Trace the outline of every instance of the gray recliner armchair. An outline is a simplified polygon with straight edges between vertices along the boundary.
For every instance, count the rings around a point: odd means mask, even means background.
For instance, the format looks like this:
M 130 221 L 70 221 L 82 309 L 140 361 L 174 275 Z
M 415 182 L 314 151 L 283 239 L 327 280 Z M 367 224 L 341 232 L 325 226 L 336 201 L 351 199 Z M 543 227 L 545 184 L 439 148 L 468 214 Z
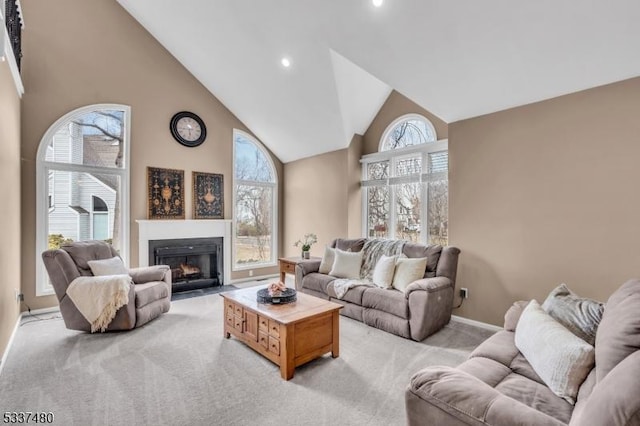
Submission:
M 93 260 L 108 259 L 118 255 L 112 246 L 102 241 L 82 241 L 63 245 L 60 249 L 48 250 L 42 254 L 43 260 L 58 299 L 61 314 L 68 329 L 91 332 L 91 326 L 74 304 L 70 297 L 66 293 L 67 288 L 74 279 L 81 276 L 92 276 L 91 270 L 87 262 Z M 129 273 L 134 284 L 129 287 L 129 302 L 118 310 L 106 331 L 129 330 L 143 325 L 170 310 L 171 288 L 171 272 L 169 266 L 164 265 L 129 269 Z

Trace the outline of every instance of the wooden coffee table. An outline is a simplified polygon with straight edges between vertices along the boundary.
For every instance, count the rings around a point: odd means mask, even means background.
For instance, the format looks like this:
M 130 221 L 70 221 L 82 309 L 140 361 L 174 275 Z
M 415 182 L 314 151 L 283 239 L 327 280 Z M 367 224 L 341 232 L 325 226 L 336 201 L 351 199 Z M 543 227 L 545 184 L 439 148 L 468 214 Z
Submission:
M 279 366 L 282 378 L 288 380 L 292 378 L 296 367 L 330 352 L 335 359 L 339 356 L 339 311 L 342 305 L 298 292 L 296 302 L 285 304 L 257 304 L 257 291 L 265 286 L 259 286 L 227 292 L 219 294 L 224 298 L 224 336 L 228 339 L 232 335 L 245 343 L 251 348 Z

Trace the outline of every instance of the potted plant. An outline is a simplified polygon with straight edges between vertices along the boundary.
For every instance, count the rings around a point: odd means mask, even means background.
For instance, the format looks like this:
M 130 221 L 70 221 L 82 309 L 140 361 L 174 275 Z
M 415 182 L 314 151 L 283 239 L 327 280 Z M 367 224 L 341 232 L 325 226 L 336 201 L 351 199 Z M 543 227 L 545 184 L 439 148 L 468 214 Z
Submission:
M 305 234 L 303 238 L 295 242 L 294 245 L 296 248 L 301 246 L 302 254 L 302 259 L 309 259 L 310 255 L 309 251 L 313 244 L 317 243 L 317 235 L 312 233 L 307 233 L 309 234 Z

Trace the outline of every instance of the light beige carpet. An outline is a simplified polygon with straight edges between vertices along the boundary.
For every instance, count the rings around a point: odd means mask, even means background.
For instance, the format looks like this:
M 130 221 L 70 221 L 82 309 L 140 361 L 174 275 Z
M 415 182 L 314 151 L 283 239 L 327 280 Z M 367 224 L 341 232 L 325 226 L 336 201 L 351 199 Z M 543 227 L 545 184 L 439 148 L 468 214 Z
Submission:
M 296 369 L 294 378 L 288 382 L 280 379 L 279 368 L 235 339 L 223 339 L 222 299 L 218 294 L 173 302 L 170 312 L 134 331 L 94 335 L 67 330 L 60 319 L 27 323 L 19 328 L 0 378 L 0 411 L 52 411 L 57 425 L 397 425 L 405 425 L 404 391 L 412 374 L 422 368 L 433 364 L 458 365 L 490 332 L 464 324 L 453 322 L 440 332 L 419 343 L 398 337 L 341 316 L 341 356 L 335 360 L 328 355 Z

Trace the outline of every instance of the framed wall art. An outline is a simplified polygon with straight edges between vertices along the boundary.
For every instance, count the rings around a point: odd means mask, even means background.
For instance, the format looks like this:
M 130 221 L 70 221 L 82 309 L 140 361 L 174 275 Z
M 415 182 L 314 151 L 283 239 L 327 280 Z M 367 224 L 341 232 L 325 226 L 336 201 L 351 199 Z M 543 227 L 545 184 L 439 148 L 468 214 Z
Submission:
M 151 167 L 147 167 L 147 185 L 148 189 L 147 208 L 147 219 L 185 219 L 184 200 L 184 171 Z
M 193 171 L 193 211 L 194 219 L 224 219 L 224 214 L 223 175 Z

